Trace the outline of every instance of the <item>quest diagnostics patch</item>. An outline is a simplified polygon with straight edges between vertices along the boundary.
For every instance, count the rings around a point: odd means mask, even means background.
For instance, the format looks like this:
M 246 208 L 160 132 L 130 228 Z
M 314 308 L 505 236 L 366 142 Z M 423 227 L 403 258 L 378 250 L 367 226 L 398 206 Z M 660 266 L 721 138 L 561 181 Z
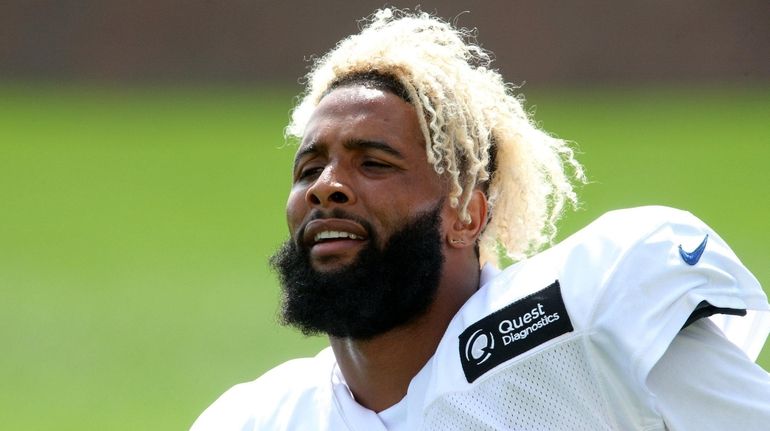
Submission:
M 574 330 L 564 304 L 558 280 L 549 286 L 517 301 L 489 315 L 469 326 L 459 337 L 460 358 L 467 381 L 471 383 L 496 366 L 556 337 Z

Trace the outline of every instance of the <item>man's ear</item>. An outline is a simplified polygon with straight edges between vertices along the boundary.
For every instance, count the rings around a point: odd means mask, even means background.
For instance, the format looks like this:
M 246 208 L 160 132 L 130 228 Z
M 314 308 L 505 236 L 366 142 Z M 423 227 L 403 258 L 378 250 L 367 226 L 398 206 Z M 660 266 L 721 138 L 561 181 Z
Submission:
M 474 247 L 478 238 L 483 231 L 487 221 L 487 213 L 488 209 L 486 196 L 480 189 L 474 189 L 470 198 L 467 210 L 470 220 L 463 221 L 459 214 L 459 210 L 457 208 L 456 217 L 450 228 L 446 234 L 446 239 L 449 247 L 456 248 Z

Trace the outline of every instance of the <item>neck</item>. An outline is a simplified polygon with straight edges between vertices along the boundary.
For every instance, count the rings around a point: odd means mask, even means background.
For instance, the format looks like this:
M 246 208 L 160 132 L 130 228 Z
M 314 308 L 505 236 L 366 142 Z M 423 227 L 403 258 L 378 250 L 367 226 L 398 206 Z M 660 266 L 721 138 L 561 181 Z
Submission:
M 479 270 L 477 261 L 462 277 L 443 277 L 438 289 L 436 299 L 426 313 L 414 322 L 394 329 L 368 340 L 360 340 L 330 337 L 330 343 L 341 371 L 358 404 L 374 411 L 379 412 L 399 402 L 406 394 L 411 381 L 433 355 L 451 320 L 458 310 L 479 287 Z M 457 284 L 456 280 L 465 279 L 465 283 Z M 447 280 L 455 280 L 451 285 Z

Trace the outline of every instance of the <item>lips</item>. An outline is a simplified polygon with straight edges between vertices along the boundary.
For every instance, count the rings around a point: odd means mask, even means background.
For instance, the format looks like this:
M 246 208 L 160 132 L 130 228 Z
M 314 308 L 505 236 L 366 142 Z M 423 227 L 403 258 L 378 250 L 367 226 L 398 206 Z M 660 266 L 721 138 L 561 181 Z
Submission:
M 336 241 L 349 241 L 362 242 L 368 239 L 367 230 L 359 224 L 351 220 L 347 219 L 330 218 L 328 219 L 317 219 L 310 222 L 305 226 L 302 239 L 303 243 L 309 247 L 313 247 L 319 244 Z

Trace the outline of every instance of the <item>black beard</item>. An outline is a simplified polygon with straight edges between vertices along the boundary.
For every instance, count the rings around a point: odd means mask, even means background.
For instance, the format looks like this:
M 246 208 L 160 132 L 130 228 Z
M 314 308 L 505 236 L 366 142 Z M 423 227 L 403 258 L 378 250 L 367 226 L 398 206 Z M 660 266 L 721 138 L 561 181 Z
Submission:
M 281 317 L 284 324 L 294 326 L 307 335 L 326 334 L 334 337 L 366 340 L 413 321 L 424 314 L 435 298 L 444 261 L 440 230 L 442 206 L 440 202 L 434 209 L 413 218 L 400 230 L 393 234 L 382 248 L 377 247 L 378 241 L 370 224 L 356 219 L 368 232 L 368 245 L 360 251 L 354 262 L 339 270 L 331 272 L 318 272 L 311 266 L 309 248 L 300 246 L 291 240 L 286 241 L 270 259 L 271 265 L 278 274 L 283 288 Z M 343 214 L 332 214 L 337 218 Z

